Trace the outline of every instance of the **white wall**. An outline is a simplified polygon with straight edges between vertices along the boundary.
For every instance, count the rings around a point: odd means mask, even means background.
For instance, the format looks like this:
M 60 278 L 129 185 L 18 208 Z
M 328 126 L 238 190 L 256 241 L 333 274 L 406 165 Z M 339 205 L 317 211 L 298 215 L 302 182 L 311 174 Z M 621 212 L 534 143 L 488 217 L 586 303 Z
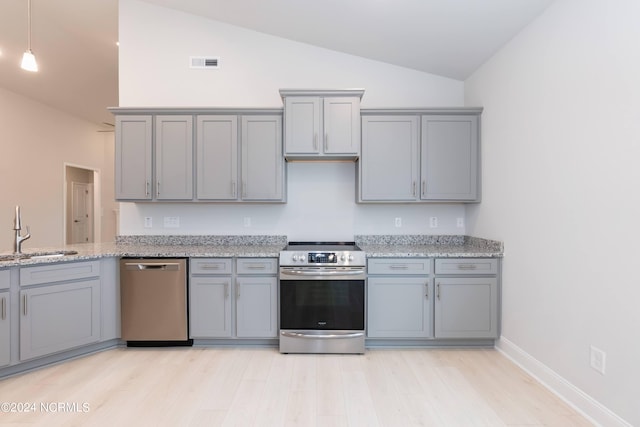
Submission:
M 113 134 L 98 133 L 96 126 L 4 89 L 0 88 L 0 184 L 0 251 L 13 251 L 15 205 L 20 205 L 22 209 L 22 225 L 30 225 L 32 237 L 23 243 L 23 249 L 28 252 L 29 248 L 59 246 L 64 244 L 64 198 L 65 162 L 99 170 L 112 169 L 113 157 L 105 158 L 106 146 L 113 146 Z M 115 226 L 111 226 L 115 221 L 105 214 L 103 230 L 103 240 L 114 241 Z M 105 178 L 111 181 L 102 183 L 104 188 L 113 187 L 113 172 L 107 172 Z M 103 199 L 103 206 L 113 206 L 113 190 L 110 190 L 111 197 Z
M 637 274 L 640 207 L 640 48 L 640 3 L 635 0 L 559 0 L 465 82 L 466 104 L 483 106 L 483 203 L 467 209 L 467 232 L 505 241 L 503 313 L 504 349 L 524 352 L 550 373 L 555 373 L 633 425 L 640 425 L 638 398 L 640 347 L 640 309 L 640 282 Z M 607 352 L 605 376 L 589 367 L 591 344 Z M 611 425 L 616 416 L 600 418 L 604 425 Z
M 189 106 L 282 107 L 279 88 L 364 88 L 363 107 L 404 107 L 463 106 L 465 85 L 461 82 L 311 46 L 243 29 L 215 21 L 133 0 L 120 0 L 120 42 L 120 106 Z M 435 234 L 462 234 L 465 228 L 455 228 L 455 219 L 465 215 L 464 205 L 400 205 L 386 206 L 356 205 L 355 200 L 355 165 L 347 163 L 289 163 L 288 168 L 288 201 L 287 205 L 161 204 L 121 204 L 120 234 L 286 234 L 291 239 L 329 238 L 346 239 L 355 234 L 401 234 L 412 233 Z M 193 70 L 188 67 L 191 55 L 220 56 L 220 70 Z M 180 229 L 163 229 L 164 216 L 181 216 Z M 439 216 L 439 229 L 428 229 L 428 216 Z M 148 230 L 143 227 L 145 215 L 154 218 L 154 227 Z M 394 217 L 403 217 L 403 228 L 394 228 Z M 244 216 L 252 218 L 252 227 L 243 227 Z

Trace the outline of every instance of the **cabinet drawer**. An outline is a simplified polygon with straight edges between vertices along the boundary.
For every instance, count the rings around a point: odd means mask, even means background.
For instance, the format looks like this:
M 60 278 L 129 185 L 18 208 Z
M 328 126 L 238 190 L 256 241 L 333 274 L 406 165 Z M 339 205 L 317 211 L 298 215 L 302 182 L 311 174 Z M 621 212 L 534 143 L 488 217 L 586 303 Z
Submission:
M 368 274 L 401 275 L 426 275 L 430 274 L 430 260 L 426 258 L 392 258 L 388 259 L 368 259 Z
M 232 258 L 190 258 L 190 270 L 191 274 L 204 274 L 209 275 L 232 274 Z
M 0 270 L 0 290 L 7 289 L 9 289 L 10 285 L 10 272 L 9 268 L 4 270 Z
M 237 274 L 254 274 L 271 275 L 277 273 L 278 261 L 276 258 L 239 258 L 237 261 Z
M 78 262 L 49 264 L 30 267 L 25 267 L 20 269 L 19 280 L 20 286 L 25 286 L 74 280 L 86 278 L 97 277 L 100 275 L 100 261 L 92 261 L 88 262 Z
M 435 275 L 496 275 L 498 268 L 498 259 L 436 259 L 435 264 Z

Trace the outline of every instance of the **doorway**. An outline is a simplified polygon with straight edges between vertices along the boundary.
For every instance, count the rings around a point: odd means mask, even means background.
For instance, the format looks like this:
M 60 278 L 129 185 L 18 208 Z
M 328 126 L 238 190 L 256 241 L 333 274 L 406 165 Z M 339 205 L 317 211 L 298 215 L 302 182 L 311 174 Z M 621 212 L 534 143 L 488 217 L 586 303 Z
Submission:
M 96 195 L 99 185 L 97 171 L 92 169 L 84 168 L 79 166 L 65 165 L 65 240 L 67 244 L 88 243 L 92 243 L 96 242 L 96 236 L 99 236 L 99 224 L 96 220 L 96 202 L 100 199 Z

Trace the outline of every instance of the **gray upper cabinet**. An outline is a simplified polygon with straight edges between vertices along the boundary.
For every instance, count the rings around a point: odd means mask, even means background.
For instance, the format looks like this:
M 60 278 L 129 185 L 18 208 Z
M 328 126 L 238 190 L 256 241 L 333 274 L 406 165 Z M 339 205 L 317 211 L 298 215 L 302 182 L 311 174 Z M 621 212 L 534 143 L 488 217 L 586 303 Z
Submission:
M 436 116 L 422 116 L 421 139 L 421 200 L 445 200 L 476 201 L 478 196 L 478 116 L 470 116 L 436 115 Z
M 339 90 L 335 91 L 307 90 L 281 90 L 280 94 L 284 99 L 284 126 L 285 156 L 290 159 L 320 158 L 333 159 L 347 158 L 354 159 L 359 157 L 360 145 L 360 101 L 364 90 Z
M 116 116 L 115 131 L 115 197 L 119 200 L 152 200 L 152 148 L 153 140 L 152 115 L 128 115 L 126 116 Z
M 155 186 L 155 196 L 157 200 L 193 200 L 193 117 L 188 115 L 155 116 L 155 173 L 156 177 Z
M 415 110 L 363 110 L 362 123 L 362 152 L 359 164 L 358 202 L 428 202 L 432 201 L 475 202 L 480 200 L 479 167 L 479 117 L 482 109 L 476 108 L 461 109 Z
M 197 119 L 196 141 L 197 151 L 197 199 L 202 200 L 235 200 L 238 195 L 238 127 L 236 115 L 199 115 Z
M 419 124 L 418 118 L 414 116 L 364 116 L 362 120 L 362 151 L 359 166 L 359 201 L 415 201 L 417 196 L 418 162 Z
M 116 115 L 116 199 L 121 200 L 141 201 L 264 202 L 286 202 L 285 165 L 282 152 L 282 109 L 144 108 L 114 108 L 110 110 Z
M 241 123 L 242 127 L 241 134 L 241 153 L 242 157 L 241 170 L 241 199 L 245 201 L 285 201 L 285 174 L 284 161 L 282 153 L 282 117 L 278 115 L 255 116 L 242 116 Z

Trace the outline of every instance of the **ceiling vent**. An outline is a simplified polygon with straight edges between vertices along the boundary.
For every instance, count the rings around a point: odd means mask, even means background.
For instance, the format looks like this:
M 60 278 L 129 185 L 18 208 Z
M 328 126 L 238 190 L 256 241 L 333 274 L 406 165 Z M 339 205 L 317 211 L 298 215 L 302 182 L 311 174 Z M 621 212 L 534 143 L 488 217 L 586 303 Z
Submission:
M 199 57 L 192 56 L 190 59 L 190 68 L 199 69 L 218 69 L 219 67 L 220 61 L 218 57 Z

